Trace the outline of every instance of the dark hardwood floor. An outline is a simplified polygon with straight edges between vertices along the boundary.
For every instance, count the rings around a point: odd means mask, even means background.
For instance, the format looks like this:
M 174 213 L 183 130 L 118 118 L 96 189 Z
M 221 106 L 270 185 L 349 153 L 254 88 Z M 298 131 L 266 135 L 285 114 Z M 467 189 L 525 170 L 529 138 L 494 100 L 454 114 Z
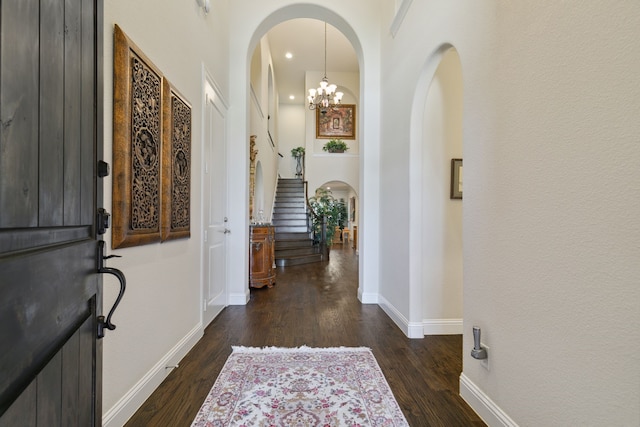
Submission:
M 357 256 L 348 245 L 333 245 L 330 262 L 278 268 L 277 283 L 273 288 L 251 289 L 251 301 L 245 306 L 229 306 L 206 329 L 203 337 L 125 426 L 189 426 L 230 354 L 232 345 L 294 347 L 304 345 L 313 347 L 364 346 L 371 348 L 409 424 L 414 427 L 429 426 L 485 426 L 482 421 L 459 396 L 459 377 L 462 367 L 461 354 L 462 336 L 430 336 L 423 339 L 408 339 L 377 305 L 362 305 L 357 298 L 358 274 Z

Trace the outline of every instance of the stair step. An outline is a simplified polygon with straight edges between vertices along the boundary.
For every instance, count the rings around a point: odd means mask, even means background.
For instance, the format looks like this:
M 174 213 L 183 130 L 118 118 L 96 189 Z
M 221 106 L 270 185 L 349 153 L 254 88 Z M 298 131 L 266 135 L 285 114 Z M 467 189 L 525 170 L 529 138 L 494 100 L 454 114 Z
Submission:
M 312 234 L 309 230 L 309 225 L 303 181 L 298 178 L 291 178 L 287 179 L 279 178 L 277 187 L 272 218 L 272 223 L 275 228 L 275 251 L 276 265 L 281 266 L 305 264 L 322 261 L 322 254 L 317 253 L 319 249 L 314 245 Z
M 277 206 L 276 205 L 277 209 L 274 209 L 274 211 L 273 215 L 284 214 L 290 214 L 294 213 L 299 214 L 306 214 L 307 210 L 306 210 L 305 206 L 304 206 L 300 204 L 296 204 L 293 206 Z
M 280 241 L 301 240 L 311 239 L 311 232 L 276 232 L 275 239 L 276 242 Z
M 281 208 L 299 208 L 304 209 L 305 207 L 304 202 L 290 202 L 276 201 L 274 204 L 274 210 L 278 210 Z
M 307 228 L 306 224 L 302 226 L 275 226 L 275 229 L 276 233 L 305 233 L 307 232 Z
M 272 220 L 272 224 L 275 226 L 283 227 L 284 226 L 288 226 L 305 227 L 306 230 L 306 228 L 308 224 L 306 218 L 290 219 L 289 218 L 285 219 L 278 218 Z
M 276 202 L 300 202 L 304 204 L 305 200 L 304 196 L 296 195 L 298 194 L 293 194 L 289 195 L 276 194 L 275 201 Z
M 287 258 L 305 255 L 310 255 L 318 253 L 317 247 L 308 247 L 304 248 L 279 249 L 275 250 L 275 259 L 282 258 Z
M 298 210 L 293 210 L 289 212 L 280 212 L 280 210 L 278 210 L 278 212 L 273 214 L 273 220 L 302 220 L 306 221 L 307 220 L 307 216 L 306 212 L 301 212 Z
M 279 250 L 301 248 L 308 248 L 313 247 L 313 240 L 307 237 L 306 239 L 277 240 L 275 242 L 275 250 L 277 251 Z
M 302 186 L 298 186 L 289 185 L 285 186 L 278 186 L 277 191 L 277 193 L 300 193 L 303 188 Z
M 294 257 L 276 259 L 276 266 L 285 266 L 298 265 L 310 263 L 321 262 L 322 260 L 322 254 L 313 254 L 311 255 L 305 255 Z
M 291 219 L 300 220 L 307 220 L 307 214 L 299 211 L 294 210 L 290 210 L 290 211 L 282 213 L 274 213 L 273 218 L 273 220 L 287 220 Z

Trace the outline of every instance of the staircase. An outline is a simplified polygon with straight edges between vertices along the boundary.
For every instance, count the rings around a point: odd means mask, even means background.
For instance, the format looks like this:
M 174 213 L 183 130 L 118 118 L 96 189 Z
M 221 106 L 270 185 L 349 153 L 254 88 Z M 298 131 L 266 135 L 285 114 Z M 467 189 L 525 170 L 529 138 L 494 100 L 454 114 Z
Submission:
M 277 188 L 272 219 L 272 223 L 275 227 L 275 258 L 277 266 L 284 266 L 304 264 L 322 261 L 323 258 L 318 247 L 314 245 L 307 214 L 303 180 L 299 179 L 287 179 L 279 178 Z

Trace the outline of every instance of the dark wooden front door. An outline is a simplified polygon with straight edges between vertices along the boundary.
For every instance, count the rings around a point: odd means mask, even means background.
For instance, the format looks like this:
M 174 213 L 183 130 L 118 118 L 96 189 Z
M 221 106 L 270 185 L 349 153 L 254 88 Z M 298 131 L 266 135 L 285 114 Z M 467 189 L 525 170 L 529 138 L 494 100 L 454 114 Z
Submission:
M 101 278 L 96 274 L 97 258 L 96 208 L 102 194 L 100 179 L 96 177 L 97 154 L 102 150 L 101 137 L 101 0 L 0 0 L 0 426 L 88 426 L 101 424 L 101 345 L 96 336 L 98 314 L 101 310 Z

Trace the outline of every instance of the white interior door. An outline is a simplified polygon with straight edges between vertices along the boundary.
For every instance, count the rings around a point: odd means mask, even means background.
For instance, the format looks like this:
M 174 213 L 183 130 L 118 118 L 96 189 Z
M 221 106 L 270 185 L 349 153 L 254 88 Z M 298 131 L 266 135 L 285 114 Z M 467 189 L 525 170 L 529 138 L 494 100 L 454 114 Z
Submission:
M 226 110 L 209 82 L 205 82 L 205 92 L 204 145 L 203 149 L 204 157 L 204 168 L 203 203 L 204 209 L 203 216 L 205 233 L 204 237 L 203 288 L 203 325 L 207 326 L 227 304 L 227 237 L 228 231 L 227 194 Z

